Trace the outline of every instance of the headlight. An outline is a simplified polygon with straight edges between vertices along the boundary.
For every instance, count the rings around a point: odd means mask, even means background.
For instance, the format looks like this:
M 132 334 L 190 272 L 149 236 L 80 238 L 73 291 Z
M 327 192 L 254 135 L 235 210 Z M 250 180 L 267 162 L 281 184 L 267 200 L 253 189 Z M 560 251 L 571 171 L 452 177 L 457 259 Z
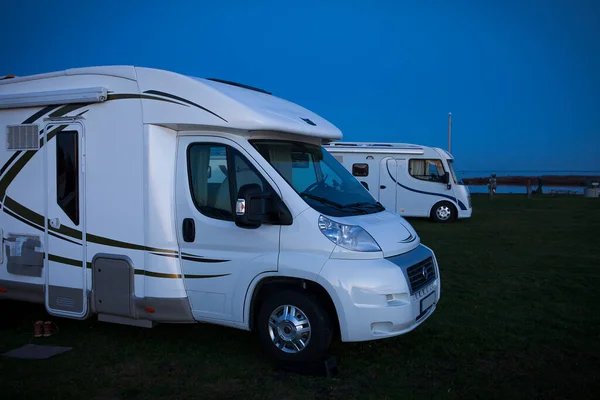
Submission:
M 359 226 L 341 224 L 333 221 L 321 215 L 318 221 L 319 227 L 322 233 L 334 243 L 349 250 L 367 252 L 381 251 L 381 249 L 374 239 L 370 235 L 369 233 Z

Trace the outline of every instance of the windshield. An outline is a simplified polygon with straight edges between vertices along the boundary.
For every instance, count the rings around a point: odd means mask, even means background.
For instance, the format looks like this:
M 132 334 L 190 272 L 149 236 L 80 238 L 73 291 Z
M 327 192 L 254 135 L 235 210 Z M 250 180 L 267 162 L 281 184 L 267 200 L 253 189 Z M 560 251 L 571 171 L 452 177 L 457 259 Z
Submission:
M 447 159 L 447 161 L 454 183 L 457 184 L 462 185 L 463 183 L 464 182 L 460 179 L 459 178 L 455 172 L 454 165 L 454 160 L 452 159 Z
M 257 150 L 279 173 L 310 206 L 321 213 L 332 216 L 347 216 L 380 212 L 385 209 L 381 204 L 377 202 L 365 188 L 329 153 L 320 146 L 299 142 L 271 140 L 252 140 L 251 143 Z

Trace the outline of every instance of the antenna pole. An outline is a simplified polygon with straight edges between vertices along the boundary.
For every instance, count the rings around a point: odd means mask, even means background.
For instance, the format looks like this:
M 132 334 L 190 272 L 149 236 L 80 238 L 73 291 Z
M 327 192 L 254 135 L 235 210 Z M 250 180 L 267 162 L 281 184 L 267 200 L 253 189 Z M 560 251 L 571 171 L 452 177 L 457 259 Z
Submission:
M 452 121 L 452 114 L 450 111 L 448 114 L 448 152 L 451 153 L 451 139 Z

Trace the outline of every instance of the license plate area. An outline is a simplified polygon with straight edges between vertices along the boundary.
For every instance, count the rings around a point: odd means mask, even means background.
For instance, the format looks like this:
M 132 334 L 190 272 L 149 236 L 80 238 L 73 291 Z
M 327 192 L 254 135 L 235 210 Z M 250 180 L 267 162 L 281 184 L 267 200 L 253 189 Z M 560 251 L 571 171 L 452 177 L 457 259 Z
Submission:
M 420 312 L 422 313 L 430 308 L 436 301 L 436 292 L 434 291 L 420 301 Z

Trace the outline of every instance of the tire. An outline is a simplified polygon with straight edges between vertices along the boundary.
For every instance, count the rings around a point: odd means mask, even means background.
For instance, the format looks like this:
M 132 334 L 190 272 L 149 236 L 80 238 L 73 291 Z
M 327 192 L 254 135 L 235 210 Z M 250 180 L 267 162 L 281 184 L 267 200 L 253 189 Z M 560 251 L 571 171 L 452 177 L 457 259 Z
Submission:
M 333 334 L 333 329 L 330 315 L 315 295 L 309 292 L 302 292 L 291 290 L 286 290 L 279 292 L 275 292 L 264 301 L 258 313 L 255 325 L 260 343 L 267 354 L 275 361 L 287 363 L 306 362 L 316 361 L 323 358 L 331 345 Z M 290 306 L 294 307 L 296 318 L 293 322 L 283 317 L 283 312 Z M 271 328 L 269 324 L 272 314 L 274 318 L 279 317 L 279 323 L 277 328 Z M 293 337 L 303 340 L 305 347 L 293 345 Z M 298 327 L 306 327 L 305 320 L 309 326 L 309 331 L 300 333 L 297 332 Z
M 445 201 L 437 203 L 433 206 L 431 213 L 431 217 L 435 222 L 440 223 L 446 223 L 451 222 L 455 220 L 457 216 L 457 212 L 456 208 L 452 203 Z

